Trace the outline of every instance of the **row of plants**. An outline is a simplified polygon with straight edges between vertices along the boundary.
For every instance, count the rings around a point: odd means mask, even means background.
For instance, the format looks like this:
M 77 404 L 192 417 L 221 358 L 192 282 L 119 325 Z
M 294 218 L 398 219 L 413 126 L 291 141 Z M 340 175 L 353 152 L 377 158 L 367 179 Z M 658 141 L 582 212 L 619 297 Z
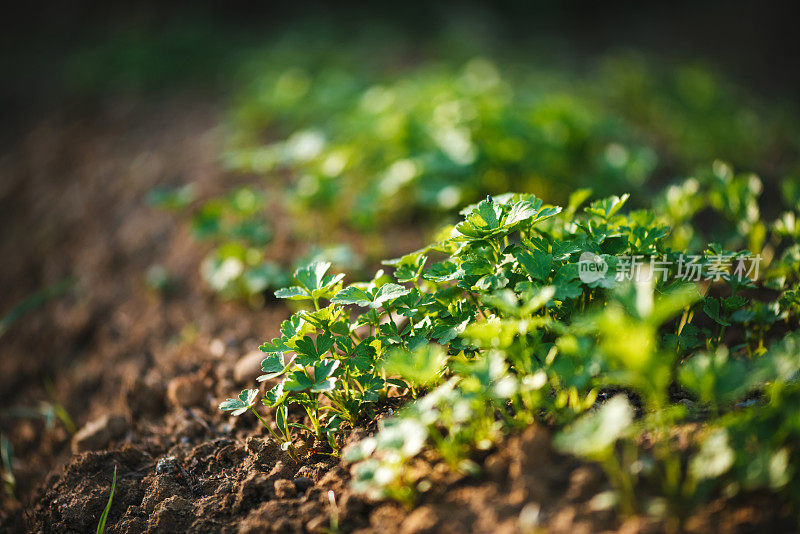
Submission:
M 170 213 L 187 222 L 193 239 L 210 248 L 200 266 L 200 274 L 208 287 L 223 298 L 245 302 L 257 306 L 263 304 L 265 294 L 268 290 L 284 286 L 289 282 L 292 270 L 290 266 L 271 259 L 268 254 L 268 246 L 272 240 L 273 234 L 267 214 L 269 209 L 267 193 L 263 190 L 248 186 L 239 187 L 222 196 L 198 202 L 192 184 L 175 188 L 160 188 L 149 191 L 148 200 L 150 205 Z M 314 260 L 331 260 L 338 266 L 359 273 L 364 260 L 347 244 L 334 244 L 326 246 L 310 246 L 303 256 L 292 261 L 296 265 L 303 265 Z M 147 279 L 149 287 L 162 293 L 169 292 L 175 282 L 168 271 L 161 265 L 154 265 L 148 270 Z
M 554 428 L 556 449 L 602 465 L 614 490 L 613 500 L 621 514 L 648 513 L 679 525 L 697 505 L 711 497 L 764 488 L 787 500 L 796 499 L 795 471 L 800 466 L 796 444 L 799 347 L 800 229 L 795 223 L 800 203 L 787 192 L 790 208 L 777 221 L 757 231 L 746 216 L 733 221 L 724 235 L 732 242 L 757 244 L 757 249 L 729 249 L 718 243 L 698 245 L 699 236 L 673 231 L 693 222 L 683 197 L 669 187 L 650 210 L 623 210 L 629 196 L 604 198 L 584 206 L 591 194 L 587 189 L 574 192 L 563 210 L 529 194 L 503 194 L 463 208 L 461 222 L 443 229 L 428 247 L 386 263 L 392 275 L 380 271 L 368 282 L 344 285 L 344 274 L 329 274 L 330 264 L 316 261 L 294 272 L 293 285 L 275 294 L 303 306 L 281 326 L 281 336 L 263 344 L 262 380 L 272 385 L 263 396 L 254 387 L 219 406 L 237 416 L 252 411 L 292 457 L 299 434 L 309 434 L 339 456 L 343 432 L 367 421 L 390 398 L 398 396 L 410 401 L 395 417 L 382 421 L 378 433 L 343 451 L 344 460 L 355 463 L 354 487 L 376 498 L 393 498 L 410 505 L 430 483 L 408 467 L 423 450 L 433 450 L 451 469 L 472 475 L 480 470 L 477 451 L 490 449 L 514 432 L 536 423 Z M 708 172 L 714 179 L 697 178 L 693 198 L 722 214 L 734 209 L 713 203 L 720 180 L 736 191 L 739 183 L 729 167 L 718 162 Z M 686 253 L 692 253 L 697 277 L 689 281 L 680 270 Z M 639 258 L 641 269 L 625 270 L 630 258 Z M 259 399 L 272 415 L 272 424 L 259 411 Z M 303 417 L 292 417 L 291 405 L 302 406 Z M 586 270 L 587 255 L 602 269 Z M 688 445 L 679 446 L 679 433 L 689 435 Z
M 362 274 L 366 258 L 347 244 L 310 245 L 303 256 L 288 264 L 270 258 L 267 246 L 272 241 L 272 231 L 268 215 L 268 194 L 265 190 L 247 186 L 237 188 L 226 195 L 198 203 L 191 184 L 182 187 L 152 190 L 148 199 L 150 204 L 188 221 L 193 238 L 211 248 L 200 267 L 201 275 L 211 289 L 223 297 L 261 305 L 267 292 L 286 285 L 294 268 L 315 260 L 326 261 L 353 274 Z M 717 160 L 713 165 L 700 168 L 689 178 L 670 185 L 653 198 L 654 209 L 665 217 L 671 228 L 669 242 L 674 249 L 697 250 L 706 242 L 718 242 L 729 248 L 747 247 L 758 251 L 765 245 L 768 229 L 763 222 L 758 200 L 764 188 L 761 180 L 753 173 L 736 173 L 730 165 Z M 148 273 L 148 282 L 155 289 L 166 292 L 175 282 L 161 266 L 156 265 Z M 796 235 L 797 224 L 791 211 L 779 215 L 772 237 Z M 796 205 L 800 200 L 800 190 L 795 179 L 787 178 L 780 185 L 780 196 L 787 205 Z M 702 226 L 693 223 L 698 217 L 704 218 Z

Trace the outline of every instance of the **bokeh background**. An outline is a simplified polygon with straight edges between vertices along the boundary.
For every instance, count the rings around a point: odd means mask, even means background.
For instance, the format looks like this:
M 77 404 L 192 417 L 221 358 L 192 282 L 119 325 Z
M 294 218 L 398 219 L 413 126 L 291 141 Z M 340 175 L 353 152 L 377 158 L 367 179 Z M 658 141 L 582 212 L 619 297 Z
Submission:
M 209 156 L 225 175 L 215 182 L 177 173 L 156 177 L 148 203 L 191 219 L 195 236 L 216 246 L 203 271 L 211 286 L 230 297 L 246 297 L 283 283 L 288 263 L 268 259 L 263 250 L 276 233 L 263 218 L 264 208 L 283 213 L 291 243 L 280 243 L 281 250 L 300 244 L 288 257 L 327 256 L 349 269 L 386 255 L 386 235 L 409 221 L 425 236 L 462 206 L 492 192 L 531 191 L 551 202 L 564 202 L 572 189 L 588 187 L 597 195 L 632 193 L 634 205 L 648 200 L 668 185 L 723 160 L 736 172 L 755 172 L 766 182 L 766 197 L 778 206 L 781 194 L 792 203 L 798 172 L 797 91 L 800 79 L 789 6 L 740 2 L 629 3 L 625 2 L 507 2 L 458 2 L 389 4 L 300 2 L 284 3 L 215 2 L 37 3 L 19 7 L 20 15 L 4 20 L 1 91 L 6 110 L 1 132 L 7 152 L 13 152 L 38 125 L 48 124 L 61 131 L 94 118 L 125 129 L 125 117 L 158 107 L 163 117 L 176 110 L 217 124 Z M 57 157 L 39 141 L 27 141 L 43 149 L 38 166 Z M 51 173 L 42 180 L 64 180 L 65 173 Z M 9 209 L 31 210 L 15 201 Z M 356 253 L 340 244 L 356 242 Z M 136 160 L 146 167 L 147 154 Z
M 800 205 L 800 61 L 793 12 L 789 3 L 685 1 L 669 2 L 396 2 L 383 4 L 351 2 L 100 2 L 95 1 L 20 3 L 0 20 L 0 353 L 0 448 L 6 489 L 0 520 L 13 522 L 49 471 L 70 457 L 73 431 L 107 413 L 122 413 L 128 435 L 170 434 L 191 426 L 168 393 L 188 380 L 205 414 L 253 373 L 238 364 L 259 362 L 258 343 L 274 335 L 288 311 L 271 296 L 297 265 L 312 258 L 327 258 L 355 279 L 372 273 L 382 259 L 405 254 L 429 239 L 465 205 L 490 194 L 531 191 L 549 203 L 564 203 L 575 189 L 592 189 L 595 196 L 631 193 L 630 206 L 661 205 L 674 221 L 694 219 L 702 237 L 677 224 L 675 242 L 691 250 L 703 239 L 758 250 L 765 237 L 761 220 L 774 220 L 786 208 Z
M 795 96 L 800 79 L 791 5 L 780 2 L 746 2 L 682 1 L 666 3 L 565 1 L 561 2 L 409 2 L 385 4 L 345 1 L 333 5 L 309 1 L 275 3 L 261 2 L 98 2 L 83 0 L 69 3 L 39 2 L 17 4 L 2 22 L 2 97 L 7 107 L 4 131 L 33 111 L 63 103 L 65 96 L 82 96 L 89 100 L 116 92 L 161 91 L 189 87 L 195 90 L 229 91 L 244 54 L 266 47 L 286 32 L 301 31 L 308 37 L 324 34 L 332 48 L 356 34 L 373 33 L 376 42 L 401 38 L 417 44 L 458 30 L 468 33 L 452 47 L 462 54 L 486 52 L 501 47 L 506 52 L 543 55 L 561 64 L 579 62 L 617 49 L 632 49 L 654 54 L 655 59 L 703 61 L 725 71 L 747 87 L 766 95 Z

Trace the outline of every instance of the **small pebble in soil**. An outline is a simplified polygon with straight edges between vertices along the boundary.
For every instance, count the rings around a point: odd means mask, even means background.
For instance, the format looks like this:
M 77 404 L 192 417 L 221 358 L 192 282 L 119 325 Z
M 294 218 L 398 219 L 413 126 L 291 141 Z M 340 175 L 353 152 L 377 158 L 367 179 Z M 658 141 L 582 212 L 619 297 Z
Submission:
M 209 351 L 212 355 L 216 357 L 220 357 L 224 355 L 225 351 L 225 344 L 221 339 L 217 338 L 212 340 L 209 346 Z
M 539 526 L 541 522 L 541 507 L 538 503 L 530 502 L 524 506 L 519 515 L 519 526 L 521 531 L 525 532 L 529 531 Z
M 237 384 L 246 384 L 250 382 L 261 373 L 261 361 L 265 358 L 265 354 L 259 350 L 255 350 L 247 353 L 238 360 L 234 368 L 233 375 L 234 379 Z
M 171 474 L 179 472 L 180 468 L 177 458 L 173 456 L 170 456 L 159 459 L 157 463 L 156 468 L 156 473 L 161 474 Z
M 174 378 L 169 383 L 167 389 L 167 395 L 168 399 L 173 406 L 187 408 L 193 406 L 201 405 L 206 396 L 207 390 L 203 377 L 196 373 L 195 374 L 185 375 Z

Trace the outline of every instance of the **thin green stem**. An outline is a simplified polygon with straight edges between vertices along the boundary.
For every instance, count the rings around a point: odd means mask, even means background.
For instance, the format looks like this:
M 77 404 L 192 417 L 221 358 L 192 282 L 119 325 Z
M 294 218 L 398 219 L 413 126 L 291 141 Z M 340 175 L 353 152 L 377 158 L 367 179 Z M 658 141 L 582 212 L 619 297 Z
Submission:
M 467 291 L 467 293 L 470 297 L 473 302 L 480 313 L 483 316 L 484 320 L 488 320 L 488 318 L 479 304 L 479 301 L 478 301 L 476 296 L 471 291 Z

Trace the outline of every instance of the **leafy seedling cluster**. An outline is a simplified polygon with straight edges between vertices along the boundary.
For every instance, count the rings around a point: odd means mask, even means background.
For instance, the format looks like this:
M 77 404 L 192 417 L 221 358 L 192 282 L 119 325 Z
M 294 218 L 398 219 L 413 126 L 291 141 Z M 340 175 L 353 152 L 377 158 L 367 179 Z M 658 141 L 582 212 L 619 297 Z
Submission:
M 783 222 L 764 227 L 763 248 L 771 257 L 756 280 L 736 271 L 736 266 L 754 257 L 748 250 L 729 251 L 715 242 L 694 251 L 698 282 L 680 276 L 682 250 L 673 249 L 674 206 L 626 212 L 627 194 L 587 203 L 590 192 L 577 191 L 563 210 L 528 194 L 500 194 L 463 209 L 461 222 L 440 231 L 441 240 L 386 264 L 394 270 L 392 279 L 380 270 L 370 282 L 344 285 L 342 275 L 329 274 L 329 264 L 313 263 L 294 272 L 295 284 L 275 295 L 309 304 L 282 324 L 280 337 L 264 344 L 261 381 L 276 381 L 261 401 L 274 411 L 279 438 L 289 451 L 298 430 L 309 434 L 338 454 L 339 435 L 371 415 L 389 396 L 407 396 L 413 400 L 394 417 L 381 422 L 378 433 L 344 450 L 345 461 L 354 462 L 355 487 L 374 497 L 389 497 L 411 505 L 430 481 L 413 478 L 411 466 L 422 450 L 431 449 L 451 468 L 469 475 L 480 471 L 474 452 L 492 448 L 510 433 L 537 423 L 555 428 L 554 448 L 603 465 L 621 514 L 650 513 L 680 525 L 695 506 L 716 494 L 765 488 L 793 500 L 796 459 L 792 410 L 798 394 L 795 382 L 800 365 L 797 294 L 800 277 L 799 244 Z M 220 406 L 237 414 L 255 410 L 255 388 Z M 582 278 L 581 256 L 588 252 L 609 266 L 602 276 Z M 638 276 L 619 278 L 622 261 L 635 255 L 644 259 Z M 752 225 L 737 224 L 730 240 L 751 241 Z M 674 434 L 695 424 L 688 447 L 680 450 Z M 302 405 L 303 420 L 287 422 L 286 405 Z
M 148 200 L 151 205 L 178 214 L 190 213 L 192 235 L 199 241 L 210 243 L 212 248 L 203 261 L 200 268 L 201 275 L 210 288 L 225 298 L 254 301 L 267 289 L 281 287 L 288 279 L 282 266 L 265 258 L 265 248 L 272 238 L 272 232 L 266 218 L 267 201 L 263 192 L 250 187 L 241 187 L 222 197 L 209 200 L 192 209 L 196 194 L 190 184 L 182 187 L 167 189 L 156 189 L 150 192 Z M 157 290 L 165 290 L 169 284 L 169 275 L 161 270 L 151 270 L 148 274 L 148 283 Z
M 590 186 L 601 195 L 627 190 L 637 191 L 636 204 L 646 204 L 654 190 L 650 180 L 664 171 L 685 173 L 716 158 L 722 157 L 741 167 L 757 169 L 778 152 L 785 157 L 780 170 L 797 178 L 797 124 L 782 106 L 755 103 L 727 80 L 698 65 L 661 65 L 649 58 L 620 54 L 602 56 L 588 72 L 572 72 L 561 65 L 557 70 L 533 58 L 521 64 L 483 56 L 454 61 L 405 62 L 402 49 L 383 48 L 390 69 L 376 68 L 369 45 L 336 48 L 336 53 L 304 50 L 310 45 L 293 42 L 291 58 L 275 53 L 263 62 L 258 74 L 239 94 L 231 113 L 233 127 L 224 161 L 232 170 L 262 175 L 271 182 L 277 177 L 292 176 L 282 195 L 304 233 L 314 234 L 314 229 L 350 225 L 368 233 L 403 220 L 409 215 L 450 213 L 459 206 L 498 191 L 535 191 L 542 197 L 563 203 L 572 189 Z M 738 197 L 720 197 L 718 203 L 736 203 Z

